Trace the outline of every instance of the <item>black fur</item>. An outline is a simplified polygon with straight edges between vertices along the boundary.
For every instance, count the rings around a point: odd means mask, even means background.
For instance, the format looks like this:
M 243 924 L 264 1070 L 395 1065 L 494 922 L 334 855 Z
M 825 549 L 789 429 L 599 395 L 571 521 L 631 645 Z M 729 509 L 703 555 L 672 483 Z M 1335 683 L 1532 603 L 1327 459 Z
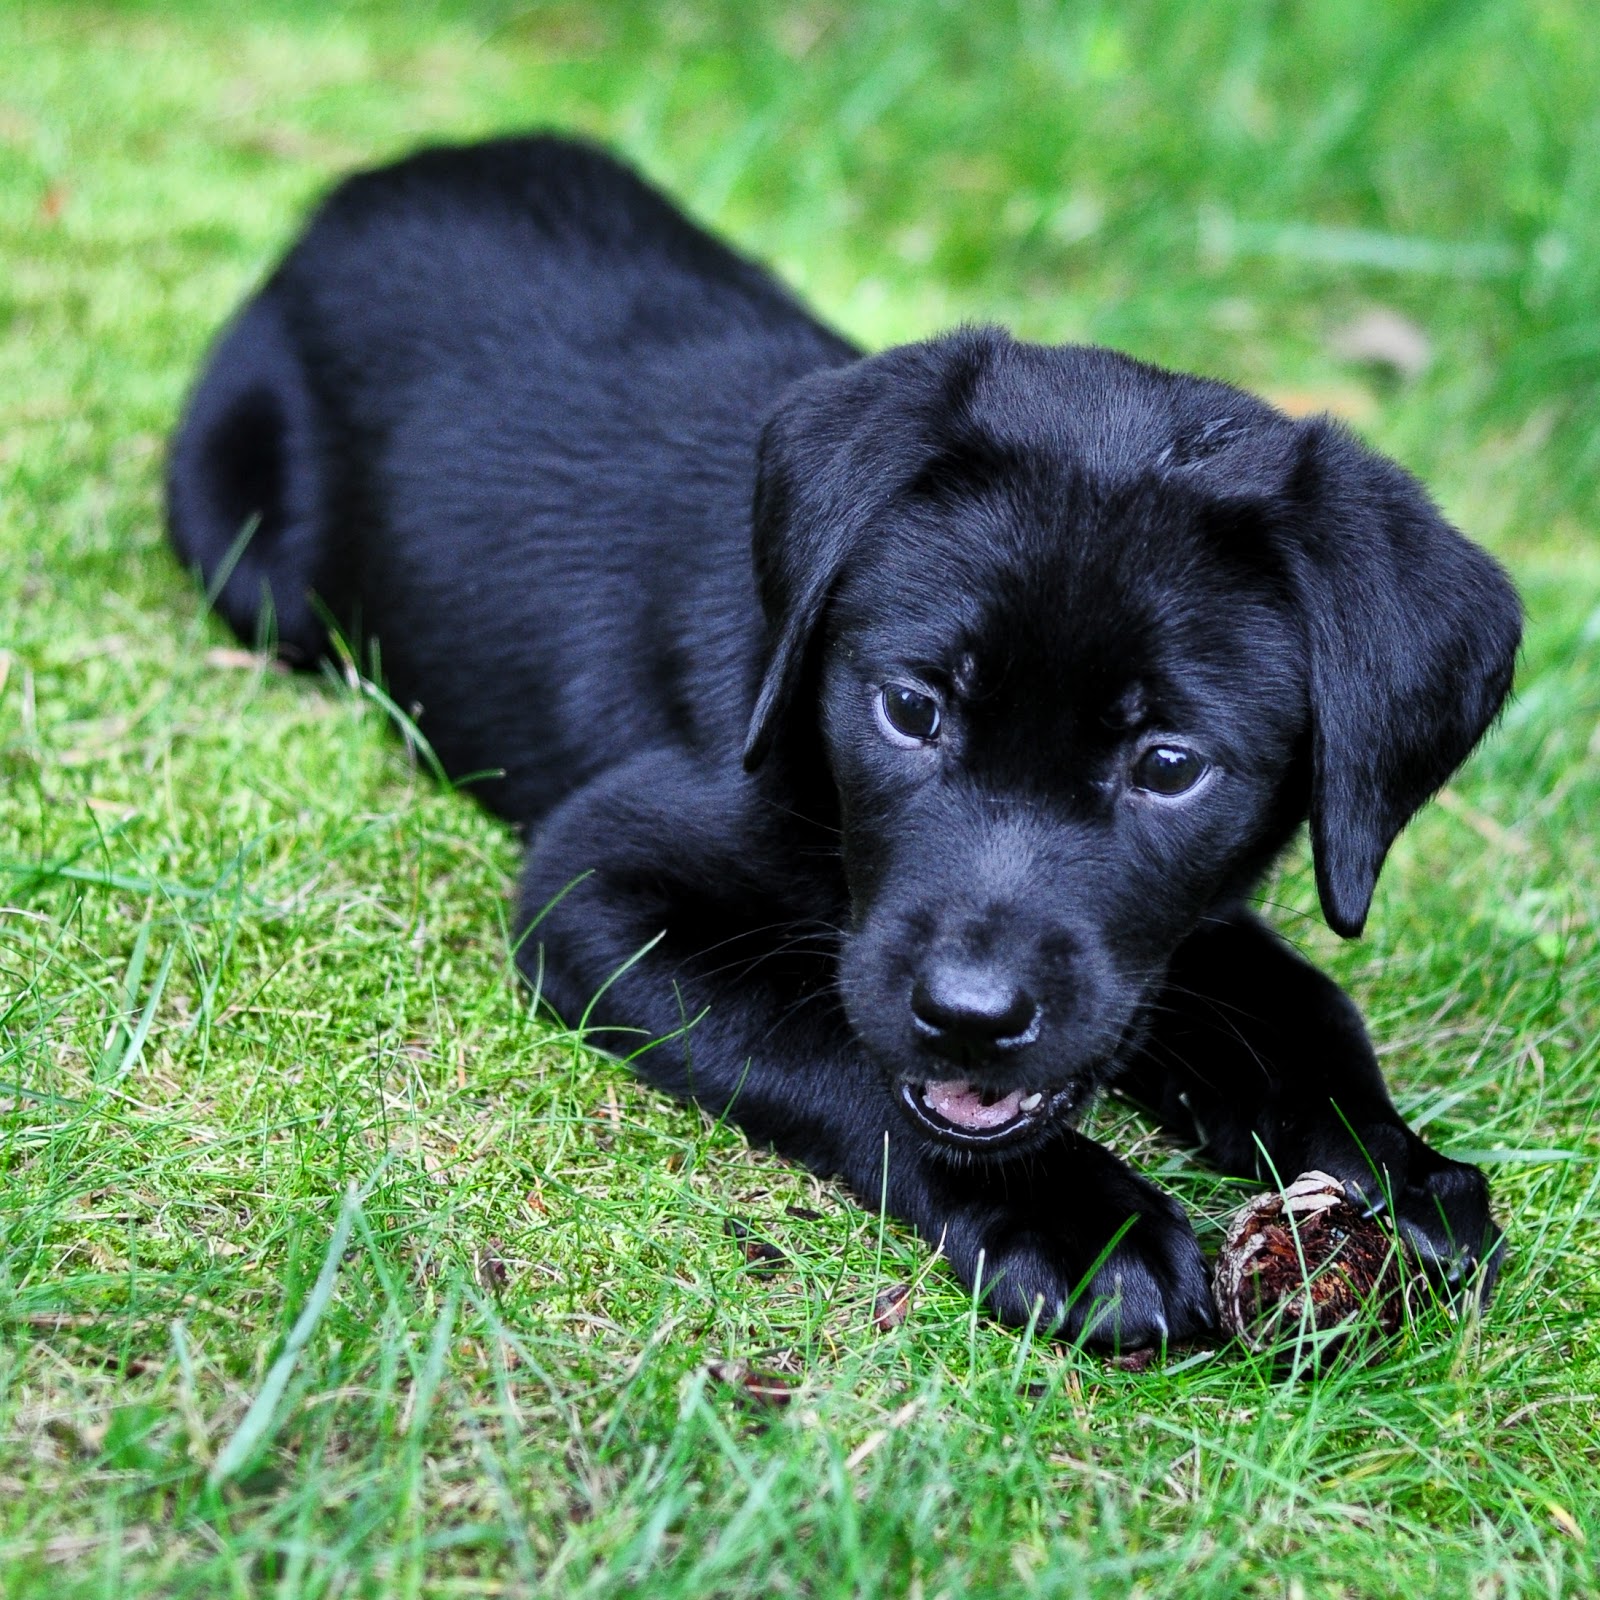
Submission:
M 1324 913 L 1341 934 L 1358 933 L 1392 838 L 1477 742 L 1509 689 L 1521 610 L 1502 571 L 1443 521 L 1414 480 L 1325 420 L 1295 423 L 1240 391 L 1089 348 L 1042 348 L 976 328 L 866 358 L 603 153 L 549 138 L 425 152 L 342 185 L 215 348 L 172 448 L 169 491 L 173 543 L 211 579 L 228 622 L 308 663 L 325 651 L 324 616 L 380 657 L 387 684 L 455 775 L 499 772 L 475 786 L 486 803 L 529 831 L 520 958 L 557 1011 L 637 1059 L 638 1070 L 913 1222 L 1006 1319 L 1042 1318 L 1070 1336 L 1139 1346 L 1211 1324 L 1205 1262 L 1178 1206 L 1071 1125 L 1092 1092 L 1118 1085 L 1230 1172 L 1327 1170 L 1397 1217 L 1442 1279 L 1491 1278 L 1499 1243 L 1481 1174 L 1430 1151 L 1395 1113 L 1355 1008 L 1245 909 L 1252 888 L 1309 815 Z M 1168 769 L 1202 777 L 1183 794 L 1160 793 Z

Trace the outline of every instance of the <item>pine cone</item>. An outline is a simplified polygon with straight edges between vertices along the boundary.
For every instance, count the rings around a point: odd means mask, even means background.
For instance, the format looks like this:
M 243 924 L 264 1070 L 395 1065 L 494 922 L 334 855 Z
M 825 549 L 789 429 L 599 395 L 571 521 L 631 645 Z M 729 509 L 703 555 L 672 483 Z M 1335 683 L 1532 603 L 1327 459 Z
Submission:
M 1299 1175 L 1283 1192 L 1260 1195 L 1235 1214 L 1216 1265 L 1212 1290 L 1223 1328 L 1257 1351 L 1281 1346 L 1304 1334 L 1322 1354 L 1354 1335 L 1398 1332 L 1405 1319 L 1404 1281 L 1394 1237 L 1377 1219 L 1365 1216 L 1348 1198 L 1340 1181 L 1325 1173 L 1314 1171 Z

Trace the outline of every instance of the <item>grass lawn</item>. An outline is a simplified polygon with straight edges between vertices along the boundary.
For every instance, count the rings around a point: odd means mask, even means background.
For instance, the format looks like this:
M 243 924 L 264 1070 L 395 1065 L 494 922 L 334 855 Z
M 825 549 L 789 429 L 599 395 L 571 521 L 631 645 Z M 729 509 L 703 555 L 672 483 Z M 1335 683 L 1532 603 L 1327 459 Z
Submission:
M 0 11 L 0 1595 L 912 1595 L 1503 1597 L 1600 1595 L 1600 531 L 1600 38 L 1585 0 L 1273 0 L 845 4 L 115 5 L 9 0 Z M 908 1232 L 633 1081 L 532 1015 L 509 971 L 505 925 L 519 851 L 509 832 L 428 781 L 361 683 L 289 679 L 235 648 L 164 550 L 158 492 L 163 440 L 208 338 L 334 175 L 417 142 L 540 124 L 603 136 L 872 346 L 983 318 L 1043 339 L 1094 339 L 1341 414 L 1424 476 L 1452 516 L 1509 564 L 1531 610 L 1517 699 L 1486 747 L 1399 843 L 1362 943 L 1342 947 L 1318 924 L 1307 862 L 1290 860 L 1270 891 L 1274 917 L 1349 986 L 1370 1018 L 1403 1109 L 1446 1150 L 1487 1164 L 1512 1244 L 1499 1295 L 1482 1323 L 1427 1316 L 1384 1362 L 1290 1382 L 1238 1350 L 1184 1352 L 1139 1373 L 992 1326 Z M 1208 1247 L 1242 1195 L 1112 1106 L 1095 1125 L 1194 1209 Z M 1427 369 L 1351 352 L 1349 326 L 1380 307 L 1426 334 Z M 784 1407 L 745 1392 L 733 1362 L 793 1383 Z M 881 1329 L 874 1303 L 909 1284 L 909 1315 Z M 752 1266 L 741 1227 L 783 1252 Z

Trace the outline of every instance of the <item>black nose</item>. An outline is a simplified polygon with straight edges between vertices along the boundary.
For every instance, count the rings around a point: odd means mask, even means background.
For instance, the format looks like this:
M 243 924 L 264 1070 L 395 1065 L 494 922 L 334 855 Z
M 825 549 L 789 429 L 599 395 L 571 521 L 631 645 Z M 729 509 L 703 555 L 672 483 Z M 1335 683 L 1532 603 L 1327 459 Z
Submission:
M 936 966 L 915 980 L 910 1004 L 925 1042 L 944 1055 L 979 1055 L 1016 1048 L 1025 1043 L 1039 1012 L 1034 998 L 1011 978 L 983 967 Z

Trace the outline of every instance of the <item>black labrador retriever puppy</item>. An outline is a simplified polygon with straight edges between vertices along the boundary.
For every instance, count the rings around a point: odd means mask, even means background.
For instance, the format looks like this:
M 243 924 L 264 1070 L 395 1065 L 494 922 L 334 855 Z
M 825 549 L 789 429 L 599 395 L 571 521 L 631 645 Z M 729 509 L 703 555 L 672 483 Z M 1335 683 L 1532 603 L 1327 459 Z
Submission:
M 1326 920 L 1356 936 L 1393 837 L 1476 744 L 1507 695 L 1522 618 L 1497 565 L 1444 522 L 1414 479 L 1326 420 L 1295 422 L 1239 390 L 1086 347 L 1037 347 L 980 327 L 866 357 L 605 153 L 550 137 L 426 151 L 341 185 L 213 350 L 170 454 L 170 535 L 236 631 L 310 664 L 327 651 L 329 622 L 370 649 L 444 764 L 528 835 L 519 961 L 557 1012 L 643 1073 L 916 1225 L 1000 1316 L 1103 1345 L 1146 1346 L 1212 1325 L 1206 1261 L 1175 1201 L 1073 1127 L 1096 1090 L 1117 1087 L 1227 1172 L 1329 1171 L 1394 1218 L 1442 1282 L 1488 1284 L 1501 1246 L 1481 1173 L 1432 1151 L 1396 1113 L 1355 1007 L 1247 908 L 1252 890 L 1308 817 Z

